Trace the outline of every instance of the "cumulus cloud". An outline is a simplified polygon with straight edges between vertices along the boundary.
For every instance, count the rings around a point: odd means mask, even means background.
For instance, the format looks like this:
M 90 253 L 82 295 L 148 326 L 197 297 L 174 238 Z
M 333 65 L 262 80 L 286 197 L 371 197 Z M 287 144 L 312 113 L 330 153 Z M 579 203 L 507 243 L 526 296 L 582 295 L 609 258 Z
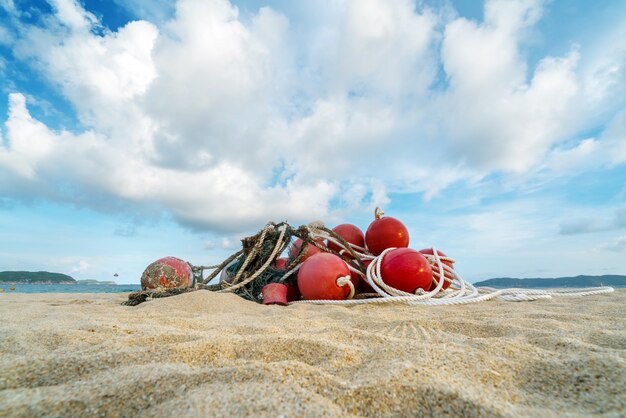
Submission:
M 306 30 L 300 30 L 280 11 L 265 7 L 244 20 L 228 0 L 179 0 L 169 21 L 132 21 L 115 31 L 102 27 L 97 18 L 74 0 L 55 0 L 44 25 L 17 23 L 15 39 L 9 39 L 14 55 L 44 76 L 72 105 L 81 124 L 75 131 L 53 130 L 32 116 L 22 92 L 11 93 L 4 145 L 0 149 L 0 193 L 15 198 L 37 197 L 105 210 L 111 208 L 169 214 L 191 228 L 231 233 L 260 225 L 269 219 L 302 222 L 388 202 L 390 192 L 422 192 L 427 200 L 455 182 L 480 180 L 494 171 L 524 173 L 542 164 L 557 170 L 566 170 L 566 161 L 585 160 L 591 153 L 601 159 L 604 144 L 614 143 L 616 163 L 623 162 L 623 117 L 616 116 L 605 135 L 570 145 L 568 141 L 585 120 L 579 117 L 588 89 L 577 71 L 581 55 L 575 47 L 563 57 L 546 57 L 529 69 L 521 49 L 525 34 L 541 17 L 543 1 L 487 1 L 484 22 L 452 17 L 408 0 L 378 0 L 352 1 L 327 7 L 323 23 L 314 19 Z M 135 0 L 132 7 L 139 8 L 145 3 Z M 4 8 L 14 7 L 12 2 L 3 1 Z M 615 71 L 600 72 L 614 78 Z
M 72 267 L 69 273 L 71 274 L 76 273 L 83 273 L 87 271 L 88 271 L 91 266 L 88 262 L 84 260 L 80 260 L 77 264 Z

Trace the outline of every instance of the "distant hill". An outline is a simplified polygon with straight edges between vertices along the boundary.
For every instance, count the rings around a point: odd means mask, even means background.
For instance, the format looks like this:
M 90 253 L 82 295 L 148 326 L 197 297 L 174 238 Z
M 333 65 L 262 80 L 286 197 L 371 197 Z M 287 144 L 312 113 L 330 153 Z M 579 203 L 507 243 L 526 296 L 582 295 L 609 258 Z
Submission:
M 76 280 L 65 274 L 42 271 L 38 272 L 16 271 L 4 271 L 0 273 L 0 283 L 16 283 L 39 284 L 77 284 Z
M 599 286 L 626 287 L 626 276 L 620 275 L 612 275 L 592 276 L 581 275 L 573 277 L 545 278 L 528 278 L 524 279 L 514 278 L 496 278 L 474 283 L 474 286 L 482 286 L 498 288 L 538 288 L 561 287 L 570 287 L 574 288 L 581 287 L 595 287 Z

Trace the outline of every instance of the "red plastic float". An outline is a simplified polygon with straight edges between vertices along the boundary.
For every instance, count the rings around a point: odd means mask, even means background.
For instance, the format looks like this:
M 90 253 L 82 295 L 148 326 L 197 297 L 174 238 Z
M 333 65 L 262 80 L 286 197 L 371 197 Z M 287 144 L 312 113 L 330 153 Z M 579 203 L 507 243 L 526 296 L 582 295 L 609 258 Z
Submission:
M 289 257 L 294 260 L 298 255 L 300 253 L 300 249 L 302 245 L 302 239 L 297 239 L 294 243 L 289 250 Z M 307 244 L 308 246 L 307 252 L 300 262 L 302 262 L 314 255 L 323 252 L 318 248 L 311 244 Z M 317 240 L 318 244 L 324 245 L 323 240 Z
M 285 284 L 277 283 L 271 283 L 266 285 L 262 289 L 262 296 L 264 305 L 270 305 L 274 304 L 286 306 L 288 302 L 287 298 L 288 288 Z
M 320 253 L 312 256 L 305 261 L 301 266 L 298 272 L 298 287 L 302 296 L 306 300 L 342 300 L 347 298 L 350 292 L 349 285 L 338 286 L 337 279 L 343 277 L 350 276 L 350 272 L 344 261 L 338 256 L 328 253 Z
M 356 226 L 352 224 L 339 224 L 331 230 L 336 233 L 346 241 L 351 244 L 361 247 L 365 247 L 365 240 L 363 232 Z M 330 249 L 337 252 L 339 252 L 343 249 L 333 242 L 329 241 L 327 246 Z M 351 254 L 347 253 L 346 255 L 348 256 Z
M 154 289 L 158 287 L 165 288 L 187 288 L 193 286 L 193 275 L 191 267 L 186 261 L 173 257 L 164 257 L 152 263 L 146 268 L 141 277 L 141 286 L 143 290 Z
M 420 253 L 430 255 L 434 255 L 433 248 L 427 248 L 419 251 Z M 429 290 L 433 290 L 437 287 L 438 283 L 437 279 L 433 274 L 433 281 Z M 448 289 L 451 283 L 447 280 L 442 284 L 442 289 Z M 442 263 L 452 268 L 453 268 L 453 262 L 444 260 Z M 453 278 L 452 274 L 444 270 L 444 274 L 448 279 L 452 280 Z M 438 250 L 438 255 L 441 257 L 447 257 L 444 253 Z M 432 268 L 433 272 L 438 271 L 438 267 L 434 266 L 430 268 Z
M 391 217 L 383 217 L 383 212 L 376 208 L 375 213 L 375 220 L 369 226 L 365 235 L 365 241 L 367 248 L 373 255 L 378 256 L 387 248 L 401 248 L 408 247 L 409 241 L 409 234 L 407 229 L 401 221 Z
M 432 270 L 428 261 L 424 255 L 417 251 L 409 248 L 397 248 L 385 254 L 381 262 L 380 269 L 382 279 L 385 284 L 408 293 L 413 293 L 419 288 L 428 290 L 432 282 Z
M 286 270 L 289 263 L 289 259 L 284 257 L 279 257 L 281 258 L 277 258 L 275 262 L 274 268 L 279 271 L 284 271 Z

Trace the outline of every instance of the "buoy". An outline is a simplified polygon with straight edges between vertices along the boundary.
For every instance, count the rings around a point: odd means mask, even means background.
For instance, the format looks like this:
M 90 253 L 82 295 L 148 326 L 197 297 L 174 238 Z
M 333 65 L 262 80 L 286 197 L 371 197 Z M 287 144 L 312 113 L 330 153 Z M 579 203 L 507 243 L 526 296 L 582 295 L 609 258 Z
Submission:
M 424 255 L 414 249 L 406 248 L 397 248 L 386 253 L 383 258 L 380 265 L 381 278 L 385 284 L 408 293 L 414 293 L 416 289 L 420 288 L 424 290 L 428 290 L 432 282 L 432 270 L 428 261 Z
M 164 257 L 150 264 L 143 273 L 141 279 L 141 286 L 143 290 L 154 289 L 158 287 L 165 288 L 187 288 L 193 286 L 193 274 L 190 265 L 183 260 L 173 257 Z
M 287 298 L 288 288 L 285 284 L 277 283 L 272 283 L 265 285 L 262 289 L 262 297 L 264 305 L 270 305 L 274 304 L 281 305 L 287 305 Z
M 330 253 L 318 253 L 308 258 L 299 268 L 297 281 L 300 292 L 305 300 L 342 300 L 347 298 L 351 291 L 350 287 L 347 283 L 340 285 L 346 278 L 350 278 L 350 271 L 344 261 L 339 257 Z
M 363 232 L 356 226 L 352 224 L 339 224 L 331 230 L 341 237 L 350 244 L 355 245 L 361 247 L 365 247 L 365 240 Z M 328 248 L 336 252 L 340 252 L 343 248 L 334 243 L 329 240 L 328 244 Z M 350 255 L 346 250 L 345 255 L 350 256 Z
M 387 248 L 401 248 L 408 247 L 409 243 L 409 234 L 407 229 L 401 221 L 391 217 L 383 217 L 384 213 L 378 208 L 375 209 L 375 220 L 369 226 L 365 235 L 365 241 L 367 248 L 373 255 L 378 256 Z
M 277 258 L 274 265 L 275 270 L 281 271 L 285 271 L 286 270 L 289 263 L 289 259 L 285 257 L 279 257 L 281 258 Z
M 287 301 L 290 302 L 296 301 L 301 299 L 301 295 L 297 285 L 289 283 L 290 284 L 286 284 L 287 288 Z
M 437 287 L 438 283 L 437 277 L 435 277 L 434 273 L 439 271 L 438 270 L 437 266 L 432 266 L 431 268 L 433 271 L 433 281 L 429 290 L 433 290 Z M 434 255 L 433 248 L 427 248 L 419 251 L 420 253 L 430 255 Z M 444 274 L 447 279 L 453 280 L 454 278 L 452 274 L 444 269 Z M 445 280 L 442 286 L 442 289 L 448 289 L 451 283 L 449 281 Z M 453 268 L 453 262 L 446 260 L 444 260 L 441 262 L 449 267 Z M 439 257 L 447 257 L 444 253 L 438 250 L 437 250 Z
M 294 243 L 289 250 L 289 255 L 290 259 L 295 259 L 298 255 L 300 253 L 300 249 L 302 245 L 302 239 L 297 239 Z M 323 252 L 318 248 L 311 244 L 307 244 L 308 248 L 306 253 L 300 262 L 302 262 L 314 255 Z M 316 240 L 319 244 L 324 245 L 323 240 Z

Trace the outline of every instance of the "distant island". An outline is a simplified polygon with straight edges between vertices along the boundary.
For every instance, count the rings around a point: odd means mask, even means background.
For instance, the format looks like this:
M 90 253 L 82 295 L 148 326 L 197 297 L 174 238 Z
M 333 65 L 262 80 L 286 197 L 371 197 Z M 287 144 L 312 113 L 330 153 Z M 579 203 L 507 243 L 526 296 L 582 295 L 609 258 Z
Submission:
M 545 278 L 528 278 L 524 279 L 514 278 L 498 278 L 490 279 L 474 283 L 474 286 L 481 286 L 497 288 L 545 288 L 568 287 L 572 288 L 585 287 L 609 286 L 616 287 L 626 287 L 626 276 L 620 275 L 608 275 L 596 276 L 581 275 L 573 277 Z
M 100 281 L 92 279 L 88 279 L 84 280 L 79 280 L 78 279 L 77 284 L 88 285 L 116 285 L 118 284 L 114 281 Z
M 70 276 L 63 274 L 44 271 L 35 272 L 21 271 L 4 271 L 0 273 L 0 283 L 21 284 L 77 284 L 77 281 Z
M 0 283 L 9 284 L 71 284 L 94 285 L 116 285 L 117 283 L 113 281 L 100 281 L 91 279 L 83 280 L 76 280 L 69 275 L 44 271 L 35 272 L 21 271 L 4 271 L 0 273 Z

